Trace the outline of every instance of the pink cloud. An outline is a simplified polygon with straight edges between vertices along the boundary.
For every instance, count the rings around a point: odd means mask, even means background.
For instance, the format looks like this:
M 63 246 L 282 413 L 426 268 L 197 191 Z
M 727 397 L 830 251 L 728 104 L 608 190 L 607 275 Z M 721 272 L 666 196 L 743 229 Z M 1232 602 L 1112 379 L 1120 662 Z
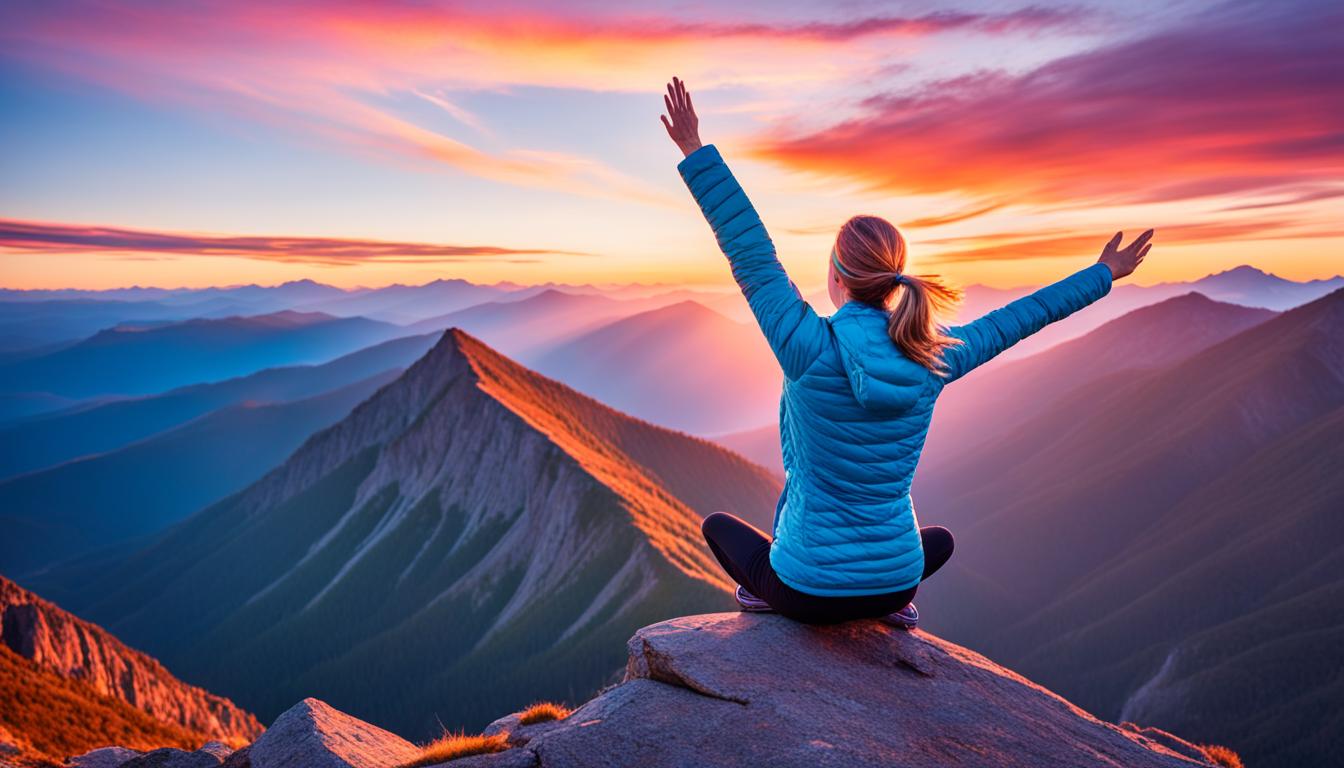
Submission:
M 1234 3 L 1217 7 L 1172 29 L 1154 31 L 1146 37 L 1057 60 L 1022 75 L 987 73 L 932 83 L 911 92 L 877 95 L 862 102 L 863 115 L 820 130 L 800 132 L 786 127 L 766 133 L 753 146 L 755 156 L 797 169 L 859 181 L 877 191 L 926 193 L 961 192 L 1005 198 L 1013 202 L 1155 202 L 1258 191 L 1280 186 L 1344 178 L 1344 57 L 1339 54 L 1339 30 L 1344 27 L 1344 5 L 1315 0 L 1269 4 Z
M 0 219 L 0 251 L 31 253 L 107 253 L 131 260 L 153 259 L 172 254 L 200 256 L 227 256 L 278 262 L 307 263 L 337 266 L 365 263 L 430 263 L 472 261 L 531 262 L 536 255 L 586 255 L 570 251 L 540 248 L 524 249 L 485 245 L 455 245 L 338 238 L 280 236 L 236 236 L 174 233 L 98 226 L 21 221 Z

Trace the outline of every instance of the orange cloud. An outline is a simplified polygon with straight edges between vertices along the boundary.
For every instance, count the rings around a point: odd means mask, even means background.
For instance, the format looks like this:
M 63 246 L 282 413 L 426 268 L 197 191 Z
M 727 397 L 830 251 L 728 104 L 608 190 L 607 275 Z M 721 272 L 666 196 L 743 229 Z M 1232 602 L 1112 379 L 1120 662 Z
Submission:
M 949 263 L 995 260 L 1017 260 L 1071 257 L 1099 253 L 1112 232 L 1081 233 L 1056 230 L 1002 232 L 960 237 L 927 239 L 920 241 L 920 245 L 948 246 L 929 257 L 935 262 Z M 1157 226 L 1154 240 L 1155 246 L 1204 243 L 1235 240 L 1279 240 L 1344 236 L 1344 229 L 1303 229 L 1299 220 L 1275 221 L 1206 222 Z M 1140 230 L 1125 233 L 1128 237 L 1138 235 Z

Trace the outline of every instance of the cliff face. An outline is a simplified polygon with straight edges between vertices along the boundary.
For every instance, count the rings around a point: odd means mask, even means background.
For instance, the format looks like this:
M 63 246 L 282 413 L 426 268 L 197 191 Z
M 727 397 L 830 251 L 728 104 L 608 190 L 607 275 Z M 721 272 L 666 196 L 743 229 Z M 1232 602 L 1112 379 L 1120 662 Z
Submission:
M 126 702 L 157 720 L 219 739 L 242 742 L 254 738 L 263 731 L 256 718 L 224 698 L 179 681 L 152 657 L 130 648 L 99 626 L 83 621 L 0 576 L 0 639 L 11 651 L 62 677 L 81 680 L 101 695 Z

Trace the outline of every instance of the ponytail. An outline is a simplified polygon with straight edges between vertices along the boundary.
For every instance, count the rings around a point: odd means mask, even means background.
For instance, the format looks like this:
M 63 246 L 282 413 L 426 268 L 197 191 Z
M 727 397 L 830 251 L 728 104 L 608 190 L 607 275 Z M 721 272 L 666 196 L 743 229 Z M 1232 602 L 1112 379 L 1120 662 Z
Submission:
M 961 299 L 961 291 L 944 283 L 936 275 L 920 276 L 904 274 L 906 247 L 904 239 L 897 228 L 882 218 L 871 216 L 855 216 L 845 223 L 838 236 L 832 258 L 838 276 L 853 299 L 889 311 L 888 335 L 907 357 L 939 375 L 944 373 L 943 350 L 962 342 L 943 331 L 939 320 L 954 310 Z M 899 294 L 896 306 L 889 308 L 894 294 Z
M 961 299 L 961 291 L 945 284 L 936 276 L 901 275 L 899 279 L 899 298 L 895 307 L 890 312 L 888 335 L 907 357 L 940 375 L 944 375 L 943 350 L 962 342 L 943 332 L 939 318 L 953 312 Z

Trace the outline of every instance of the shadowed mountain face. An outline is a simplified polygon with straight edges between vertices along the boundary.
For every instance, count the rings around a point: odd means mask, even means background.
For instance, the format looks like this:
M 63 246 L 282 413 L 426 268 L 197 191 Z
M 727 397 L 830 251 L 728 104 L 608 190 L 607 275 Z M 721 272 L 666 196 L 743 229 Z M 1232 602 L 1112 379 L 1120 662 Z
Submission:
M 263 730 L 255 718 L 228 700 L 177 680 L 152 657 L 129 648 L 98 626 L 79 619 L 0 576 L 0 701 L 0 732 L 7 729 L 22 736 L 36 752 L 56 759 L 111 744 L 124 744 L 144 749 L 165 746 L 195 747 L 208 738 L 238 743 L 255 738 Z
M 315 431 L 336 422 L 401 371 L 392 369 L 326 393 L 302 400 L 268 405 L 244 403 L 221 408 L 186 424 L 106 453 L 91 455 L 0 482 L 0 527 L 8 534 L 0 540 L 0 571 L 18 576 L 74 556 L 124 543 L 159 531 L 252 482 L 279 463 Z
M 1131 715 L 1200 740 L 1222 741 L 1244 753 L 1251 765 L 1288 766 L 1340 749 L 1337 709 L 1307 703 L 1344 700 L 1338 676 L 1289 674 L 1283 665 L 1296 658 L 1315 670 L 1341 667 L 1344 528 L 1337 515 L 1344 492 L 1338 467 L 1344 417 L 1344 290 L 1249 328 L 1186 359 L 1150 371 L 1107 374 L 1052 400 L 1048 409 L 979 448 L 926 469 L 916 493 L 926 521 L 949 525 L 958 536 L 958 555 L 922 592 L 931 627 L 982 649 L 1108 719 Z
M 767 472 L 718 446 L 630 418 L 504 358 L 463 332 L 453 330 L 419 362 L 336 425 L 319 433 L 261 481 L 180 524 L 137 555 L 65 569 L 33 582 L 163 658 L 188 679 L 214 685 L 269 718 L 302 696 L 318 695 L 366 718 L 420 738 L 448 726 L 481 726 L 495 714 L 539 698 L 576 699 L 610 681 L 622 664 L 621 643 L 636 627 L 683 612 L 730 604 L 720 571 L 700 542 L 698 522 L 708 512 L 724 508 L 767 526 L 780 486 Z M 95 594 L 81 588 L 90 578 L 106 586 Z
M 576 334 L 614 318 L 636 313 L 644 306 L 638 301 L 620 300 L 601 295 L 573 293 L 552 289 L 547 289 L 525 298 L 492 301 L 421 321 L 407 327 L 416 332 L 439 331 L 449 328 L 460 328 L 506 354 L 519 360 L 528 361 L 532 355 Z
M 1137 309 L 1082 336 L 1025 359 L 981 368 L 947 388 L 939 403 L 923 456 L 923 464 L 932 469 L 973 447 L 1005 433 L 1043 411 L 1052 408 L 1059 398 L 1113 373 L 1154 370 L 1186 358 L 1275 316 L 1272 311 L 1212 301 L 1201 294 L 1190 293 Z
M 52 353 L 0 365 L 5 392 L 42 392 L 71 398 L 113 394 L 131 395 L 161 392 L 175 387 L 230 378 L 274 366 L 322 362 L 407 333 L 400 327 L 361 318 L 336 318 L 322 314 L 285 311 L 267 315 L 206 320 L 194 320 L 163 326 L 120 326 L 103 331 L 81 342 Z
M 702 434 L 730 431 L 760 424 L 777 417 L 781 385 L 779 366 L 757 327 L 734 322 L 692 301 L 684 301 L 612 322 L 558 346 L 535 359 L 535 368 L 622 410 L 662 425 Z

